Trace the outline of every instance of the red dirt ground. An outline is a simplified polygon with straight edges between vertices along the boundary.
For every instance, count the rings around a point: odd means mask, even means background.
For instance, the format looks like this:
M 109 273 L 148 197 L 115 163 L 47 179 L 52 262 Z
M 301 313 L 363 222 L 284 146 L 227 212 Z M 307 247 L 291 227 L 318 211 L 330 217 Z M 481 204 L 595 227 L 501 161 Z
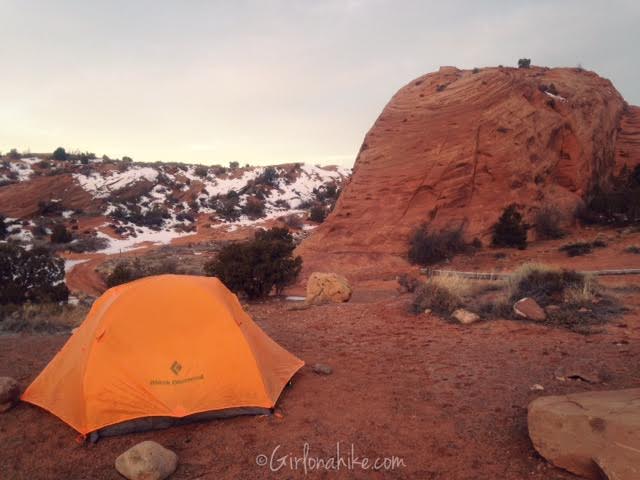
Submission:
M 22 403 L 0 417 L 0 479 L 118 479 L 113 463 L 117 455 L 141 440 L 152 439 L 177 452 L 181 463 L 172 479 L 267 478 L 305 478 L 301 463 L 297 471 L 286 467 L 274 474 L 256 464 L 256 455 L 269 454 L 280 444 L 280 455 L 302 456 L 303 444 L 308 441 L 312 458 L 334 456 L 336 442 L 342 442 L 343 452 L 353 444 L 358 457 L 400 456 L 407 466 L 391 472 L 355 470 L 309 471 L 308 478 L 391 478 L 447 480 L 510 479 L 559 480 L 577 478 L 552 466 L 537 455 L 527 436 L 526 407 L 538 395 L 561 394 L 578 391 L 638 387 L 640 383 L 640 317 L 633 311 L 605 326 L 600 333 L 587 336 L 528 323 L 509 321 L 482 322 L 469 327 L 450 324 L 437 317 L 407 314 L 410 296 L 387 292 L 357 292 L 351 303 L 292 310 L 292 303 L 274 301 L 248 306 L 249 314 L 277 341 L 307 362 L 280 398 L 275 416 L 234 418 L 100 440 L 96 445 L 76 444 L 76 433 L 56 417 L 34 406 Z M 63 344 L 68 336 L 0 336 L 0 375 L 15 376 L 25 387 Z M 578 381 L 559 381 L 554 378 L 556 367 L 589 358 L 609 378 L 605 384 L 592 385 Z M 319 361 L 335 369 L 329 377 L 315 374 L 309 367 Z M 626 276 L 606 283 L 640 286 L 640 281 Z M 628 307 L 637 309 L 640 302 L 631 292 L 623 300 Z M 531 392 L 530 385 L 543 384 L 545 392 Z

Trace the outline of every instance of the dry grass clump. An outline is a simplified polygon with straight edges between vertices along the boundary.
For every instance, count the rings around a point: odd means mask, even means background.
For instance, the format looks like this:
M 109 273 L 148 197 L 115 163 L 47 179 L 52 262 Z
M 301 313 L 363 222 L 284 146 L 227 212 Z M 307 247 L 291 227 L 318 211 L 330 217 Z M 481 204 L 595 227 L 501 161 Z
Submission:
M 589 333 L 593 326 L 604 323 L 613 316 L 619 315 L 624 309 L 615 298 L 608 295 L 594 277 L 570 270 L 563 270 L 539 264 L 525 264 L 512 275 L 508 282 L 509 302 L 512 303 L 524 297 L 533 298 L 542 308 L 546 307 L 547 317 L 545 324 L 567 328 L 582 333 Z
M 494 318 L 523 320 L 514 314 L 513 304 L 524 297 L 533 298 L 547 313 L 547 318 L 543 323 L 549 326 L 567 328 L 580 333 L 591 333 L 594 326 L 604 323 L 610 318 L 619 315 L 625 310 L 614 297 L 610 296 L 598 282 L 595 277 L 570 270 L 565 270 L 538 263 L 527 263 L 520 267 L 504 280 L 494 282 L 484 283 L 467 279 L 453 273 L 446 275 L 432 277 L 418 286 L 412 306 L 414 313 L 421 313 L 428 309 L 444 317 L 449 317 L 456 308 L 465 308 L 487 319 Z
M 454 274 L 447 274 L 449 275 L 435 276 L 430 278 L 416 289 L 416 294 L 412 306 L 414 313 L 421 313 L 428 309 L 436 313 L 444 316 L 448 316 L 456 309 L 462 306 L 465 302 L 465 298 L 471 290 L 471 281 Z
M 27 303 L 20 305 L 1 305 L 0 310 L 0 332 L 35 333 L 55 333 L 68 331 L 80 325 L 89 311 L 89 307 L 82 305 L 76 305 L 53 303 L 34 304 Z

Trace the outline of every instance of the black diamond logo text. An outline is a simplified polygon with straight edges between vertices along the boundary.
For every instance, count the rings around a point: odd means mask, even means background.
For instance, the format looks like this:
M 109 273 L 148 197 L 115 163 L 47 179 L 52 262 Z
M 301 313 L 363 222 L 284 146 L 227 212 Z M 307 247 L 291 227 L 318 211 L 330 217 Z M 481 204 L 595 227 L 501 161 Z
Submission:
M 174 361 L 170 368 L 172 372 L 176 375 L 178 375 L 182 369 L 182 365 L 181 365 L 176 361 Z

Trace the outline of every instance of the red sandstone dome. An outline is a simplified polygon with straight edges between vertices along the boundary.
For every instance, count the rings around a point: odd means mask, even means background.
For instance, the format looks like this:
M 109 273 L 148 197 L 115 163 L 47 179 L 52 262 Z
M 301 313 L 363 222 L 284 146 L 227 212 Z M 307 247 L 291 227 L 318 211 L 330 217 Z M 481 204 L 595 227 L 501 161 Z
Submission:
M 436 229 L 463 225 L 467 237 L 487 238 L 491 227 L 506 205 L 515 202 L 530 216 L 541 205 L 552 205 L 570 214 L 593 185 L 606 183 L 623 165 L 640 164 L 640 108 L 627 105 L 610 81 L 590 72 L 573 68 L 486 68 L 476 72 L 443 66 L 439 71 L 420 77 L 399 90 L 387 105 L 366 136 L 356 160 L 352 177 L 332 214 L 301 246 L 300 251 L 312 264 L 319 258 L 331 262 L 327 255 L 369 255 L 367 262 L 376 254 L 391 254 L 399 259 L 406 254 L 408 235 L 414 227 L 424 222 Z

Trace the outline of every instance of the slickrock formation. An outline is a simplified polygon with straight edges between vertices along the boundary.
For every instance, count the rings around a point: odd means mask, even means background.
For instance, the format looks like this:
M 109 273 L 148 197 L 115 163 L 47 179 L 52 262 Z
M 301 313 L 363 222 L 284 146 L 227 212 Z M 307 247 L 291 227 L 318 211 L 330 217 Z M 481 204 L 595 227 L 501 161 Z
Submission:
M 395 94 L 367 134 L 357 157 L 352 177 L 332 214 L 299 249 L 310 263 L 320 258 L 330 262 L 328 252 L 341 257 L 342 272 L 348 271 L 348 266 L 366 262 L 361 259 L 368 254 L 372 262 L 377 254 L 399 260 L 406 254 L 409 232 L 420 223 L 427 222 L 435 229 L 464 226 L 466 238 L 489 239 L 490 228 L 505 206 L 513 202 L 520 204 L 528 218 L 541 206 L 547 204 L 571 214 L 592 185 L 606 183 L 623 164 L 634 165 L 640 163 L 640 108 L 628 106 L 610 82 L 594 73 L 576 69 L 516 68 L 485 68 L 477 72 L 442 66 L 439 71 L 417 78 Z M 352 263 L 345 259 L 344 255 L 353 255 Z

